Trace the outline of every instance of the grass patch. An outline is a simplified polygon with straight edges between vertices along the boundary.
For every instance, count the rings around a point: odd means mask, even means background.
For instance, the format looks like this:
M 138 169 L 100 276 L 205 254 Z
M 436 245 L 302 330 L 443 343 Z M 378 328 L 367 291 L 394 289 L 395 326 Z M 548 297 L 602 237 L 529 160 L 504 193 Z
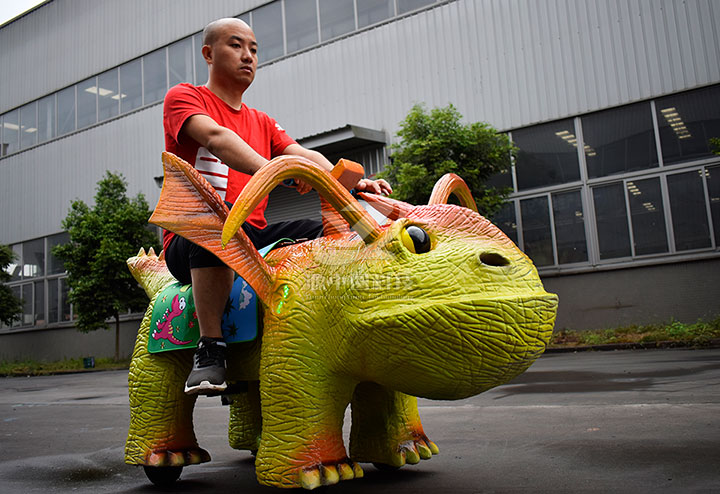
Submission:
M 122 359 L 118 361 L 112 358 L 95 358 L 95 368 L 85 369 L 82 357 L 74 359 L 65 359 L 61 361 L 53 362 L 41 362 L 30 360 L 10 362 L 0 362 L 0 376 L 18 376 L 45 375 L 74 372 L 86 372 L 96 370 L 100 370 L 121 369 L 129 367 L 130 359 Z
M 578 331 L 564 329 L 554 333 L 549 346 L 550 348 L 629 343 L 680 342 L 697 347 L 708 346 L 713 339 L 720 339 L 720 316 L 712 321 L 706 322 L 701 320 L 695 323 L 687 324 L 676 321 L 671 321 L 665 324 L 635 325 L 611 329 Z

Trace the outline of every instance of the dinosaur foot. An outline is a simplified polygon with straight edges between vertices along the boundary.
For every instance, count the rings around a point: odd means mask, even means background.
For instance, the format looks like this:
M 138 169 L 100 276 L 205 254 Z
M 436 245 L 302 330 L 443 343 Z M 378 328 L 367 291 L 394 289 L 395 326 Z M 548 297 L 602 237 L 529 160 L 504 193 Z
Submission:
M 377 468 L 381 470 L 392 470 L 397 469 L 407 464 L 416 464 L 423 460 L 428 460 L 434 455 L 439 453 L 439 449 L 436 444 L 424 436 L 398 443 L 390 451 L 386 450 L 381 453 L 376 449 L 374 453 L 367 454 L 370 452 L 366 449 L 366 454 L 355 454 L 352 456 L 360 461 L 371 462 Z
M 350 480 L 356 478 L 362 478 L 364 474 L 360 465 L 347 458 L 337 463 L 326 463 L 306 468 L 300 473 L 300 479 L 302 487 L 306 489 L 311 490 L 324 485 L 330 485 L 335 484 L 342 480 Z
M 208 462 L 211 460 L 210 455 L 206 450 L 199 448 L 175 451 L 167 450 L 160 450 L 151 452 L 146 459 L 145 466 L 152 467 L 180 467 Z

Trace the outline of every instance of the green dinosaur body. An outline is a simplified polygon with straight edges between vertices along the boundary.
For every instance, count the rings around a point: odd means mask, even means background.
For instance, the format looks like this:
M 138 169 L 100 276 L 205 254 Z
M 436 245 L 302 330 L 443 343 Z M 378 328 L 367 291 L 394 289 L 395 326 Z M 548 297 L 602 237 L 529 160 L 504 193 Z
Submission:
M 532 262 L 496 227 L 469 208 L 445 204 L 413 206 L 385 199 L 375 204 L 395 210 L 387 224 L 375 229 L 371 242 L 347 228 L 326 229 L 325 237 L 271 251 L 266 260 L 273 277 L 266 289 L 256 288 L 262 299 L 263 326 L 259 340 L 229 346 L 228 380 L 249 381 L 249 391 L 232 397 L 229 432 L 231 447 L 257 451 L 256 468 L 259 483 L 280 487 L 315 487 L 363 475 L 358 462 L 371 462 L 397 466 L 429 458 L 439 450 L 423 431 L 414 397 L 461 400 L 503 383 L 523 372 L 544 350 L 552 332 L 558 297 L 545 292 Z M 174 281 L 160 258 L 142 253 L 128 262 L 152 301 L 140 328 L 129 374 L 131 422 L 126 449 L 127 463 L 159 467 L 188 465 L 209 460 L 209 455 L 199 447 L 193 431 L 192 414 L 195 398 L 183 395 L 183 384 L 192 364 L 191 349 L 150 355 L 146 349 L 155 294 Z M 342 441 L 342 422 L 348 403 L 353 409 L 349 456 Z M 427 233 L 427 243 L 413 244 L 411 226 Z

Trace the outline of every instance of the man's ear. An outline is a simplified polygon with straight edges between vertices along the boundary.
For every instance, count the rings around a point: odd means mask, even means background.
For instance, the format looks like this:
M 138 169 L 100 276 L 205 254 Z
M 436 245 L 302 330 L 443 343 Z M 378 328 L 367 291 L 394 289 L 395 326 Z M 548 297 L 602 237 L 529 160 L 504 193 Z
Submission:
M 201 49 L 201 52 L 205 60 L 209 65 L 212 61 L 212 47 L 209 45 L 203 45 Z

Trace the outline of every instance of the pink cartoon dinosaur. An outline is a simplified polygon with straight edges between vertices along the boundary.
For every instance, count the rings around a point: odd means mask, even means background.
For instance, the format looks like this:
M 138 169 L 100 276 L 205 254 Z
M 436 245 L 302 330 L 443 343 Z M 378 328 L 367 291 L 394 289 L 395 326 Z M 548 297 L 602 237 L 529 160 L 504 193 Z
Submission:
M 181 341 L 174 337 L 173 333 L 172 320 L 182 314 L 186 306 L 185 297 L 181 298 L 176 294 L 171 303 L 172 312 L 170 309 L 166 309 L 165 313 L 160 321 L 156 322 L 157 330 L 152 335 L 154 339 L 166 339 L 176 345 L 184 345 L 189 343 L 193 340 Z

